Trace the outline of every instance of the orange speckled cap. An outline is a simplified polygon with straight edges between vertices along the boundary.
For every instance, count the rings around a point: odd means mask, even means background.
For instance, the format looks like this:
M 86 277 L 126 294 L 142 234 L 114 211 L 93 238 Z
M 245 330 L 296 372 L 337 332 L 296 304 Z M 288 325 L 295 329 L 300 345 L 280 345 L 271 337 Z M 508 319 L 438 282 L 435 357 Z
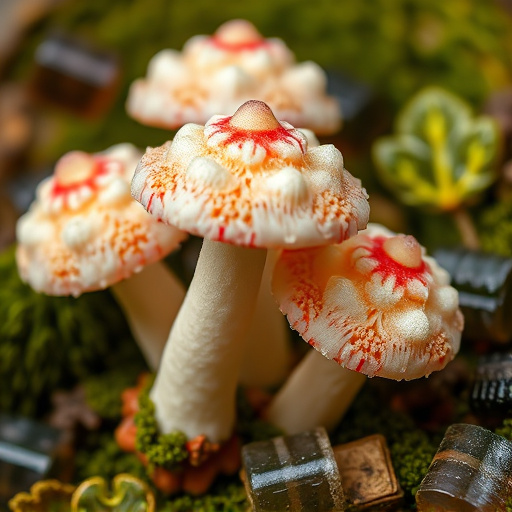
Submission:
M 298 248 L 339 242 L 355 234 L 367 225 L 369 210 L 366 193 L 359 182 L 344 169 L 341 153 L 331 144 L 308 148 L 307 136 L 287 123 L 278 121 L 265 103 L 253 100 L 243 104 L 233 116 L 215 116 L 204 126 L 189 124 L 180 129 L 173 142 L 147 151 L 138 166 L 132 182 L 132 194 L 147 210 L 158 218 L 181 229 L 206 238 L 244 246 L 270 248 Z
M 290 325 L 311 345 L 326 357 L 349 369 L 371 376 L 379 376 L 397 380 L 409 380 L 425 376 L 444 367 L 458 352 L 464 320 L 458 306 L 458 293 L 449 284 L 448 274 L 431 258 L 425 255 L 424 250 L 412 236 L 397 235 L 378 225 L 370 226 L 342 244 L 300 251 L 284 251 L 277 263 L 274 273 L 273 292 L 283 313 L 287 315 Z
M 139 271 L 147 264 L 155 262 L 176 248 L 187 234 L 157 222 L 130 196 L 130 181 L 141 153 L 131 144 L 120 144 L 98 154 L 92 154 L 76 151 L 64 155 L 57 163 L 54 174 L 39 185 L 36 194 L 36 199 L 27 213 L 20 218 L 17 225 L 17 247 L 16 258 L 21 277 L 36 290 L 51 295 L 79 295 L 84 292 L 105 288 Z

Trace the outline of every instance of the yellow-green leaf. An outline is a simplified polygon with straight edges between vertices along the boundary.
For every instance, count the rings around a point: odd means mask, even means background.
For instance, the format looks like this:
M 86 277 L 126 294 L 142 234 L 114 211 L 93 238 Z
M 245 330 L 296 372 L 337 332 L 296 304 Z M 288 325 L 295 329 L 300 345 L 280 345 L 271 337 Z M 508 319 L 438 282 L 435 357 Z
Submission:
M 397 118 L 395 135 L 378 139 L 373 145 L 373 157 L 382 181 L 405 204 L 440 211 L 448 211 L 456 209 L 465 203 L 473 200 L 496 179 L 493 163 L 498 151 L 499 135 L 495 122 L 488 117 L 473 118 L 469 107 L 459 98 L 440 88 L 430 87 L 423 90 L 408 103 Z

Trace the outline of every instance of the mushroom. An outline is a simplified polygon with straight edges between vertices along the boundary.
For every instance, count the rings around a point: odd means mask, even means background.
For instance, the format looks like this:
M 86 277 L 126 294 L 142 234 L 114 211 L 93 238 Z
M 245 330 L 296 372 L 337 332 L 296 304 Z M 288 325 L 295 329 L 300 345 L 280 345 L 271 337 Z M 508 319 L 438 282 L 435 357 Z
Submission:
M 458 293 L 449 283 L 449 275 L 424 250 L 413 236 L 396 235 L 382 226 L 371 224 L 367 229 L 341 244 L 299 251 L 283 251 L 276 265 L 273 283 L 273 291 L 282 311 L 286 315 L 291 326 L 317 351 L 306 356 L 274 398 L 266 412 L 268 420 L 291 433 L 322 425 L 329 429 L 338 423 L 367 376 L 378 376 L 396 380 L 421 378 L 441 369 L 458 353 L 464 318 L 458 307 Z
M 35 200 L 28 211 L 18 221 L 16 258 L 21 277 L 37 291 L 56 296 L 69 295 L 77 296 L 82 293 L 110 287 L 126 314 L 129 325 L 148 363 L 153 369 L 157 367 L 170 326 L 185 295 L 183 286 L 159 260 L 176 248 L 187 234 L 156 221 L 130 196 L 130 182 L 141 153 L 131 144 L 119 144 L 97 155 L 74 151 L 66 154 L 57 162 L 54 174 L 38 186 Z
M 131 116 L 144 124 L 172 129 L 177 128 L 188 122 L 204 123 L 213 115 L 219 112 L 232 112 L 240 104 L 253 98 L 265 101 L 279 119 L 314 130 L 317 134 L 330 134 L 339 130 L 341 123 L 340 107 L 336 99 L 326 94 L 326 73 L 316 64 L 309 61 L 297 65 L 293 54 L 281 39 L 273 38 L 264 38 L 250 22 L 238 19 L 226 22 L 211 36 L 196 36 L 187 41 L 182 52 L 168 49 L 160 51 L 150 61 L 146 78 L 136 80 L 131 86 L 127 102 L 127 111 Z
M 281 313 L 271 292 L 271 282 L 278 251 L 272 249 L 268 254 L 251 325 L 249 329 L 244 358 L 242 364 L 239 382 L 242 386 L 255 387 L 272 387 L 280 385 L 288 375 L 293 364 L 295 356 L 292 350 L 288 326 Z M 308 149 L 321 145 L 313 132 L 307 129 L 301 128 L 300 130 L 307 140 Z
M 232 112 L 246 100 L 257 98 L 266 102 L 276 113 L 276 117 L 290 122 L 295 126 L 305 126 L 321 133 L 332 133 L 340 127 L 340 110 L 336 100 L 326 95 L 326 76 L 319 66 L 310 61 L 295 66 L 294 55 L 281 39 L 264 38 L 249 21 L 237 19 L 223 23 L 212 36 L 196 36 L 187 41 L 182 52 L 168 49 L 160 51 L 150 60 L 146 78 L 137 80 L 132 84 L 127 102 L 127 110 L 131 116 L 146 125 L 176 129 L 189 122 L 205 123 L 211 116 L 220 112 Z M 292 360 L 288 328 L 269 291 L 272 268 L 269 260 L 258 299 L 240 376 L 240 384 L 252 386 L 274 386 L 280 384 L 288 371 Z
M 159 370 L 150 395 L 155 405 L 156 418 L 162 433 L 181 430 L 190 438 L 205 434 L 211 442 L 225 441 L 232 433 L 235 415 L 235 393 L 243 350 L 243 340 L 250 322 L 264 266 L 267 248 L 298 248 L 339 242 L 366 226 L 369 210 L 366 193 L 355 179 L 344 169 L 342 156 L 334 146 L 326 145 L 308 149 L 306 136 L 287 123 L 278 121 L 265 103 L 253 100 L 245 103 L 231 116 L 215 116 L 203 126 L 187 124 L 178 131 L 173 141 L 146 151 L 135 173 L 132 183 L 132 194 L 154 216 L 204 239 L 196 270 L 184 302 L 172 327 Z

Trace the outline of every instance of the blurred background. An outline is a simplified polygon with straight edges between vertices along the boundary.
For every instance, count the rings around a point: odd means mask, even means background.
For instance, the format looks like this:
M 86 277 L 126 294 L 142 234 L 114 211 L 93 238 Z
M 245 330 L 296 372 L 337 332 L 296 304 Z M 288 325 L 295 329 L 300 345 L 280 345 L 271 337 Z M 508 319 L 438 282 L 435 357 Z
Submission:
M 395 115 L 409 98 L 425 85 L 440 85 L 467 101 L 477 112 L 482 110 L 494 92 L 507 90 L 512 81 L 512 7 L 509 1 L 450 0 L 374 0 L 370 2 L 327 0 L 312 2 L 301 0 L 274 0 L 255 3 L 227 0 L 220 4 L 203 0 L 113 0 L 107 3 L 100 0 L 1 0 L 0 10 L 0 246 L 5 247 L 14 239 L 14 220 L 31 202 L 35 185 L 50 172 L 56 160 L 69 150 L 101 151 L 115 143 L 130 142 L 142 148 L 159 145 L 173 136 L 170 132 L 143 126 L 128 117 L 125 107 L 128 89 L 133 80 L 145 75 L 149 59 L 162 48 L 180 49 L 189 38 L 198 34 L 211 34 L 225 21 L 235 18 L 249 19 L 265 37 L 281 37 L 296 55 L 297 61 L 314 60 L 328 72 L 330 94 L 337 95 L 343 105 L 344 125 L 339 135 L 321 142 L 334 142 L 343 153 L 347 168 L 362 179 L 367 189 L 374 194 L 374 209 L 385 201 L 386 194 L 381 190 L 370 159 L 370 145 L 375 138 L 391 131 Z M 404 223 L 404 218 L 415 220 L 394 205 L 387 205 L 391 228 L 419 230 Z

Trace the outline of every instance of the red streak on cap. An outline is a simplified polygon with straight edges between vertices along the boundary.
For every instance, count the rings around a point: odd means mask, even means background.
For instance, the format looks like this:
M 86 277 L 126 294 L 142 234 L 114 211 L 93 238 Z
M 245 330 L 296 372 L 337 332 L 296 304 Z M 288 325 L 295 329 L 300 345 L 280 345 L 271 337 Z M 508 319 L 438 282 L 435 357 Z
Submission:
M 378 273 L 386 277 L 395 276 L 395 287 L 404 286 L 411 280 L 416 279 L 426 285 L 427 283 L 425 275 L 429 270 L 427 263 L 423 259 L 418 267 L 408 267 L 401 264 L 395 260 L 384 250 L 383 245 L 387 238 L 385 237 L 377 237 L 372 240 L 373 243 L 370 249 L 370 257 L 379 263 L 372 271 L 372 273 Z
M 365 360 L 363 357 L 358 364 L 358 365 L 355 370 L 356 372 L 360 372 L 365 362 Z
M 97 177 L 107 173 L 107 166 L 108 160 L 97 158 L 96 161 L 96 165 L 93 170 L 94 171 L 81 181 L 73 181 L 69 183 L 61 183 L 55 176 L 50 193 L 51 197 L 55 198 L 62 195 L 65 202 L 67 198 L 67 195 L 84 187 L 95 191 L 99 188 L 96 182 Z
M 224 118 L 213 124 L 220 131 L 228 133 L 228 137 L 222 142 L 223 145 L 238 144 L 239 148 L 247 141 L 252 141 L 258 146 L 263 147 L 268 155 L 274 153 L 272 145 L 279 141 L 291 144 L 297 143 L 304 154 L 305 148 L 301 139 L 295 136 L 278 122 L 271 110 L 263 101 L 251 100 L 242 105 L 233 116 Z
M 231 52 L 239 52 L 248 50 L 253 51 L 269 45 L 257 30 L 252 23 L 241 19 L 236 19 L 227 22 L 220 26 L 215 33 L 209 40 L 215 46 L 223 50 Z
M 258 49 L 267 47 L 268 43 L 263 39 L 255 41 L 237 42 L 236 43 L 232 42 L 226 41 L 216 36 L 211 36 L 210 42 L 216 47 L 225 51 L 236 53 L 236 52 L 249 51 L 254 51 Z

